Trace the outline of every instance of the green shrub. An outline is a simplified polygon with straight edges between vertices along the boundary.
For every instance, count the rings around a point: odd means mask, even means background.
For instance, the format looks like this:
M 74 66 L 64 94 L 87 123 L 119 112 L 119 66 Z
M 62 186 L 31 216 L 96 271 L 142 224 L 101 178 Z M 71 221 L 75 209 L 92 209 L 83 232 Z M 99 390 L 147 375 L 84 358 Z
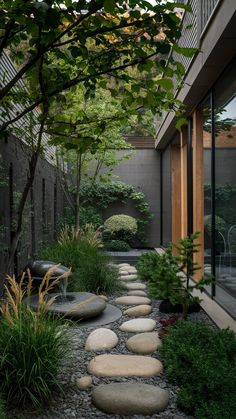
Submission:
M 124 241 L 120 240 L 112 240 L 105 243 L 105 247 L 107 250 L 114 251 L 121 251 L 125 252 L 130 250 L 130 247 L 128 243 Z
M 1 306 L 2 317 L 0 321 L 0 391 L 7 403 L 21 406 L 30 401 L 35 407 L 43 407 L 51 398 L 53 391 L 60 389 L 60 381 L 58 375 L 61 368 L 61 363 L 68 349 L 67 337 L 65 331 L 65 324 L 64 326 L 51 316 L 47 316 L 47 310 L 53 300 L 44 300 L 47 294 L 60 280 L 56 279 L 49 284 L 48 280 L 53 273 L 53 268 L 45 275 L 38 293 L 38 308 L 36 313 L 27 304 L 22 303 L 26 292 L 24 289 L 24 274 L 19 284 L 14 278 L 8 277 L 8 287 L 6 287 L 6 297 L 5 301 Z M 27 296 L 30 297 L 32 286 L 32 280 L 30 279 L 27 286 Z
M 69 281 L 68 289 L 72 291 L 81 291 L 92 292 L 98 294 L 111 294 L 120 290 L 121 288 L 120 282 L 118 278 L 118 270 L 110 265 L 111 259 L 106 253 L 92 246 L 87 241 L 80 241 L 79 246 L 79 262 L 77 270 L 74 273 Z
M 139 257 L 139 258 L 138 262 L 136 266 L 138 273 L 141 279 L 148 281 L 150 278 L 155 268 L 157 267 L 161 257 L 158 253 L 154 252 L 148 252 Z
M 177 274 L 179 270 L 176 259 L 172 254 L 172 250 L 170 246 L 166 251 L 166 252 L 161 255 L 155 252 L 149 252 L 141 256 L 137 264 L 137 270 L 139 275 L 143 280 L 148 281 L 148 288 L 151 296 L 156 299 L 168 299 L 173 300 L 173 288 L 177 290 L 181 288 L 181 278 Z M 173 304 L 178 301 L 172 301 Z
M 193 414 L 198 419 L 232 419 L 236 417 L 236 338 L 233 332 L 226 329 L 222 330 L 214 329 L 202 322 L 195 323 L 187 321 L 183 322 L 179 321 L 169 329 L 169 333 L 164 337 L 162 348 L 160 349 L 169 379 L 181 387 L 177 396 L 177 402 L 180 407 L 189 414 Z
M 55 263 L 59 263 L 69 268 L 72 268 L 72 272 L 73 272 L 78 268 L 80 255 L 79 252 L 79 247 L 77 242 L 75 241 L 67 241 L 62 245 L 61 245 L 57 242 L 54 243 L 50 245 L 43 249 L 40 255 L 40 258 L 45 260 L 49 260 L 55 262 Z
M 221 217 L 217 216 L 215 218 L 215 227 L 217 231 L 223 232 L 225 231 L 227 226 L 226 223 Z M 204 228 L 210 235 L 211 233 L 211 228 L 212 218 L 211 214 L 209 215 L 204 216 Z
M 1 397 L 0 399 L 0 419 L 7 419 L 5 408 L 5 403 Z
M 94 246 L 85 239 L 81 238 L 82 239 L 71 241 L 72 242 L 66 240 L 63 244 L 56 243 L 48 247 L 43 251 L 42 256 L 44 258 L 63 265 L 72 268 L 72 275 L 69 277 L 67 290 L 77 292 L 84 291 L 98 293 L 112 293 L 120 288 L 120 284 L 118 278 L 117 270 L 109 266 L 109 262 L 111 262 L 111 258 L 103 251 Z
M 80 194 L 81 202 L 83 206 L 91 205 L 97 207 L 95 208 L 103 209 L 107 208 L 114 203 L 118 202 L 124 204 L 130 199 L 133 203 L 135 208 L 140 214 L 137 220 L 138 230 L 135 238 L 142 244 L 146 244 L 146 235 L 145 228 L 153 217 L 148 204 L 146 201 L 145 195 L 138 189 L 133 186 L 117 181 L 105 182 L 96 182 L 92 184 L 89 182 L 82 183 Z M 127 241 L 122 237 L 114 237 L 121 239 Z M 111 236 L 107 238 L 111 241 Z
M 128 241 L 135 237 L 134 236 L 137 232 L 138 228 L 137 221 L 133 217 L 126 215 L 121 214 L 119 215 L 114 215 L 107 219 L 104 223 L 105 232 L 109 235 L 111 239 L 121 240 Z
M 94 207 L 90 206 L 86 207 L 81 207 L 80 210 L 80 227 L 83 228 L 84 228 L 86 224 L 91 224 L 96 228 L 100 227 L 103 223 L 103 221 L 100 215 L 96 210 Z

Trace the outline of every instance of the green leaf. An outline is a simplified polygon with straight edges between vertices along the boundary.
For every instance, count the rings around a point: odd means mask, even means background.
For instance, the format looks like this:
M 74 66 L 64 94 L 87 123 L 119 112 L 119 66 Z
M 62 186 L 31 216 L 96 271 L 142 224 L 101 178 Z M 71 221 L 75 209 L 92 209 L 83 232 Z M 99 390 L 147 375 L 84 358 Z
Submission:
M 170 79 L 163 79 L 165 78 L 159 80 L 158 79 L 156 83 L 162 87 L 163 87 L 164 90 L 169 91 L 173 89 L 173 81 Z
M 199 50 L 198 48 L 192 48 L 180 47 L 179 45 L 175 44 L 174 43 L 173 48 L 174 50 L 180 54 L 185 56 L 186 57 L 190 58 L 194 56 Z
M 186 118 L 182 117 L 181 119 L 180 117 L 176 123 L 176 129 L 180 131 L 181 131 L 182 126 L 187 125 L 188 122 Z
M 103 3 L 104 9 L 107 13 L 113 13 L 116 5 L 116 0 L 104 0 L 104 5 Z

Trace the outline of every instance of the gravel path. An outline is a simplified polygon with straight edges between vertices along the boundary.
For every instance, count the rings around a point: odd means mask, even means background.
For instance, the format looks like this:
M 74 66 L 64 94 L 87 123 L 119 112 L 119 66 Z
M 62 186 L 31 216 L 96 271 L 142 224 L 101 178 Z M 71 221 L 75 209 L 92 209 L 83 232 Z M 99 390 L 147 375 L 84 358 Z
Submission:
M 71 341 L 71 350 L 63 364 L 63 373 L 60 378 L 63 388 L 63 394 L 55 394 L 49 407 L 45 407 L 41 412 L 29 411 L 12 411 L 10 418 L 19 419 L 44 419 L 48 418 L 53 419 L 88 419 L 97 418 L 101 419 L 110 418 L 121 418 L 124 416 L 112 415 L 103 413 L 93 406 L 91 402 L 91 390 L 84 391 L 80 391 L 76 384 L 76 379 L 88 374 L 86 367 L 89 361 L 96 355 L 100 353 L 119 354 L 130 354 L 125 345 L 128 338 L 134 334 L 119 331 L 119 327 L 124 321 L 132 319 L 124 314 L 119 320 L 104 327 L 109 328 L 115 332 L 119 338 L 119 343 L 115 348 L 109 351 L 92 353 L 84 351 L 85 340 L 91 331 L 97 328 L 93 327 L 81 329 L 78 324 L 71 327 L 69 331 L 69 338 Z M 170 397 L 168 406 L 164 412 L 150 416 L 145 416 L 147 418 L 172 419 L 193 419 L 193 417 L 186 415 L 177 408 L 176 403 L 176 392 L 178 388 L 169 383 L 164 372 L 162 375 L 150 378 L 143 378 L 135 377 L 125 378 L 121 377 L 113 378 L 101 378 L 93 377 L 93 385 L 121 382 L 139 382 L 149 384 L 157 385 L 164 389 L 168 390 Z M 159 319 L 167 319 L 169 315 L 159 313 L 159 301 L 153 301 L 152 305 L 153 311 L 146 317 L 154 319 L 157 322 L 156 331 L 160 331 L 161 326 Z M 192 321 L 201 320 L 212 323 L 206 314 L 202 310 L 198 313 L 194 313 L 189 316 Z M 157 351 L 151 356 L 161 360 Z M 139 419 L 144 418 L 144 416 L 135 415 L 131 419 Z M 127 310 L 127 306 L 121 307 L 122 311 Z M 109 303 L 114 303 L 111 298 Z M 125 416 L 125 418 L 131 418 L 131 416 Z

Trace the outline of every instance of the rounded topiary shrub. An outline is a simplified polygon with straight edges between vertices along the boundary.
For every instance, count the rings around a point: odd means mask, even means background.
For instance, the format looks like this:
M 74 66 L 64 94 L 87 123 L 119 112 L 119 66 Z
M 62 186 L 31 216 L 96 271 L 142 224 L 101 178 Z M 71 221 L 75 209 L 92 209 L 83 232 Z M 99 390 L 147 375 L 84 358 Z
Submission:
M 135 235 L 137 233 L 138 227 L 137 221 L 131 216 L 130 216 L 122 214 L 118 215 L 114 215 L 110 217 L 104 222 L 105 234 L 108 238 L 112 239 L 128 241 L 132 239 Z

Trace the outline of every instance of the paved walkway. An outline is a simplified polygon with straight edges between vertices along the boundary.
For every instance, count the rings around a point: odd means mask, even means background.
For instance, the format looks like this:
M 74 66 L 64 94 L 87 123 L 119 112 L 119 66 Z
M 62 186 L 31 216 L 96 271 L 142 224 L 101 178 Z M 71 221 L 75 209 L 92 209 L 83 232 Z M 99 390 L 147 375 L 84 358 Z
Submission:
M 163 365 L 159 360 L 152 356 L 159 348 L 161 344 L 158 333 L 154 331 L 156 324 L 155 320 L 148 317 L 151 312 L 151 302 L 148 298 L 146 292 L 146 285 L 139 281 L 136 269 L 127 263 L 118 264 L 120 278 L 127 290 L 122 297 L 117 298 L 113 303 L 118 305 L 127 306 L 124 311 L 124 315 L 129 316 L 130 320 L 123 322 L 120 326 L 120 333 L 131 333 L 130 337 L 126 340 L 126 350 L 125 354 L 109 354 L 109 350 L 111 350 L 118 344 L 119 338 L 116 333 L 106 328 L 97 328 L 90 333 L 85 344 L 85 349 L 94 353 L 94 356 L 87 366 L 88 374 L 97 377 L 107 377 L 114 378 L 114 383 L 104 384 L 100 384 L 92 389 L 92 402 L 98 409 L 106 413 L 117 415 L 152 415 L 165 410 L 168 405 L 169 397 L 168 391 L 155 385 L 133 382 L 133 381 L 117 383 L 114 377 L 154 377 L 161 374 L 163 370 Z M 91 386 L 92 381 L 91 376 L 81 378 L 78 384 L 83 389 Z M 106 349 L 106 354 L 95 355 L 96 353 Z

